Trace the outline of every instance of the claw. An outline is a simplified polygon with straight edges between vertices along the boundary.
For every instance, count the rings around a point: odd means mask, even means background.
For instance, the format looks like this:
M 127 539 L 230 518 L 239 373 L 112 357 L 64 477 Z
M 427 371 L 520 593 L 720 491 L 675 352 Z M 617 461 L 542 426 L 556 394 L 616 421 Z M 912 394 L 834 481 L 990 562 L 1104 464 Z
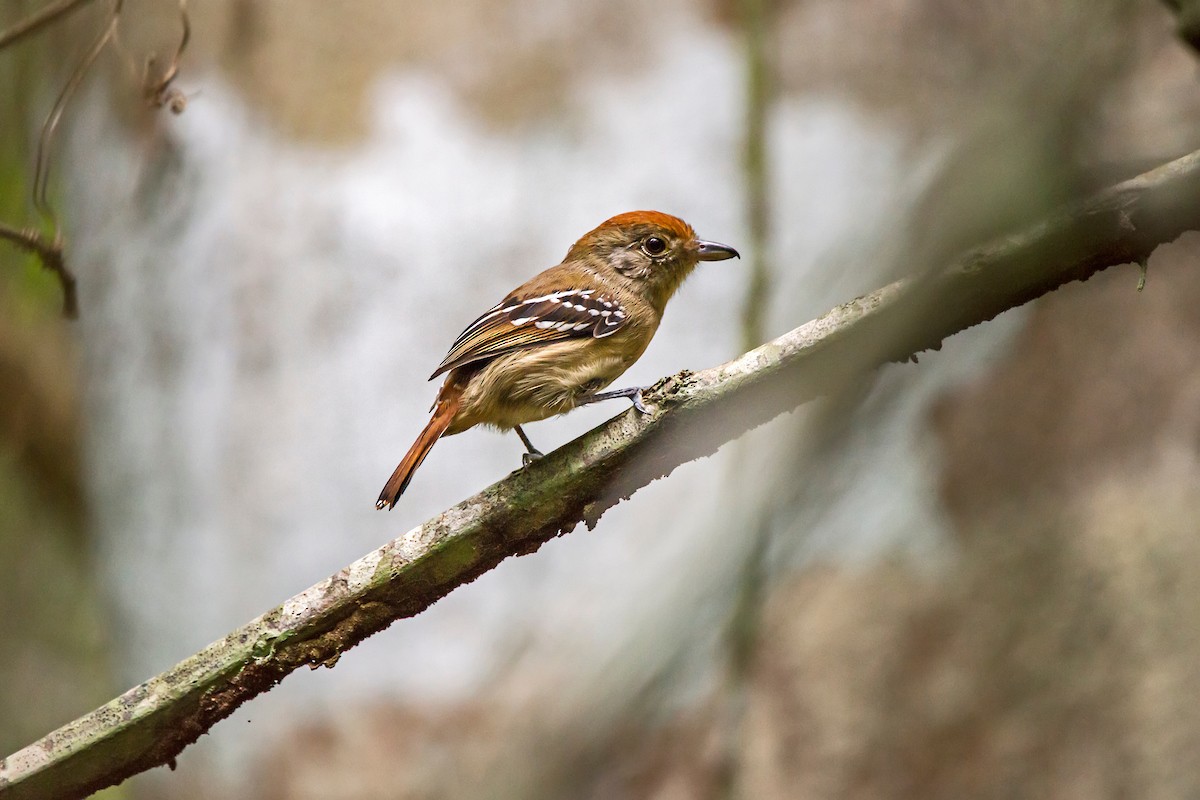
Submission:
M 526 467 L 533 462 L 543 457 L 543 453 L 536 448 L 529 439 L 523 430 L 520 425 L 515 425 L 514 430 L 517 434 L 528 451 L 522 455 L 522 465 Z
M 610 391 L 596 394 L 585 395 L 577 400 L 577 405 L 584 405 L 607 400 L 622 398 L 630 400 L 633 406 L 639 413 L 647 415 L 651 413 L 644 403 L 642 395 L 643 387 L 631 387 L 626 389 Z
M 647 416 L 650 412 L 643 402 L 642 392 L 641 388 L 637 388 L 630 397 L 633 407 L 640 413 Z

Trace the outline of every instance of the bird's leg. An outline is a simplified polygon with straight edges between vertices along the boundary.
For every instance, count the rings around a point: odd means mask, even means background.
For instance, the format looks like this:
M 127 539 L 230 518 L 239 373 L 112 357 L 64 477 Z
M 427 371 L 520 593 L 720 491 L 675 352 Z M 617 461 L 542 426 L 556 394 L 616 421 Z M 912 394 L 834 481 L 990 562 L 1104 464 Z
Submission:
M 611 399 L 625 398 L 630 400 L 637 411 L 645 415 L 650 413 L 643 402 L 642 393 L 642 387 L 629 387 L 631 388 L 584 395 L 577 399 L 576 405 L 584 405 Z
M 523 465 L 527 466 L 538 459 L 542 458 L 544 454 L 539 451 L 531 442 L 519 424 L 513 427 L 517 434 L 528 451 L 522 455 L 522 461 Z

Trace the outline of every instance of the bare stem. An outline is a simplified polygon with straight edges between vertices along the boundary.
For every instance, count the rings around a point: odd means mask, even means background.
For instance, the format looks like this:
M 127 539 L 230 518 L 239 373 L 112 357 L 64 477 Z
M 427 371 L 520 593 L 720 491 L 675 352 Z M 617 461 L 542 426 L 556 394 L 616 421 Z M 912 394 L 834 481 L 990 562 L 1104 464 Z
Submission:
M 0 33 L 0 49 L 38 32 L 93 0 L 60 0 L 50 4 Z
M 65 263 L 62 241 L 58 239 L 49 241 L 34 229 L 17 230 L 0 222 L 0 239 L 6 240 L 20 248 L 37 256 L 45 268 L 56 275 L 62 287 L 63 293 L 63 316 L 73 319 L 78 318 L 79 313 L 76 288 L 76 279 Z
M 186 108 L 187 97 L 171 85 L 178 74 L 182 57 L 190 40 L 190 23 L 186 0 L 178 0 L 180 19 L 182 30 L 180 41 L 170 62 L 161 76 L 156 78 L 153 73 L 153 59 L 147 64 L 145 73 L 142 79 L 144 98 L 154 108 L 168 107 L 173 113 L 179 114 Z
M 43 216 L 54 225 L 57 239 L 58 233 L 57 218 L 47 199 L 52 146 L 57 127 L 68 103 L 96 59 L 115 33 L 124 0 L 114 0 L 103 31 L 83 59 L 77 66 L 59 95 L 51 111 L 47 116 L 43 124 L 37 149 L 33 190 L 33 204 Z

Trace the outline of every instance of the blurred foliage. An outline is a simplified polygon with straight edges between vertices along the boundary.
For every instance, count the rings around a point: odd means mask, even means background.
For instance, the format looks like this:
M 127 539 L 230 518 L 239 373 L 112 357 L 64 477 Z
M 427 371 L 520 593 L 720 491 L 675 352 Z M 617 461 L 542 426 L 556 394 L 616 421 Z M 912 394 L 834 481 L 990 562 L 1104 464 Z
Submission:
M 44 82 L 39 78 L 36 40 L 19 43 L 0 54 L 0 86 L 5 88 L 0 94 L 0 127 L 0 221 L 14 228 L 40 227 L 30 200 L 37 127 L 39 121 L 34 108 L 39 91 Z M 35 318 L 46 312 L 56 313 L 61 304 L 61 289 L 54 276 L 42 269 L 37 258 L 7 243 L 0 243 L 0 296 L 6 300 L 5 313 L 17 315 L 22 324 L 37 324 Z M 26 13 L 30 3 L 16 2 L 0 16 L 0 28 L 6 28 Z
M 61 317 L 61 286 L 37 259 L 6 243 L 0 243 L 0 426 L 0 756 L 11 753 L 108 698 L 115 689 L 108 670 L 103 606 L 99 604 L 82 511 L 80 479 L 80 434 L 73 326 Z M 39 225 L 30 200 L 33 156 L 41 118 L 52 99 L 45 44 L 37 37 L 0 52 L 0 220 L 15 229 Z M 35 4 L 18 2 L 7 4 L 0 16 L 0 29 L 22 17 Z
M 105 699 L 113 689 L 104 669 L 103 627 L 86 556 L 81 550 L 76 521 L 54 506 L 53 500 L 31 484 L 11 441 L 0 444 L 0 554 L 0 673 L 0 752 L 11 753 Z

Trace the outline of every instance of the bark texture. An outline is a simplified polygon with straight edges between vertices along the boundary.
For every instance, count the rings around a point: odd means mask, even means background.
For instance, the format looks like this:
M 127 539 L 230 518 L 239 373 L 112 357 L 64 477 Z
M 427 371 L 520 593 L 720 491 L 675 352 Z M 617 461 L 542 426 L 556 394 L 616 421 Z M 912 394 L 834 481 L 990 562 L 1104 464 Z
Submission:
M 681 464 L 707 455 L 748 430 L 889 362 L 910 360 L 947 337 L 1073 281 L 1121 263 L 1146 262 L 1154 248 L 1200 225 L 1200 152 L 1196 152 L 1106 190 L 1031 227 L 971 251 L 943 269 L 928 269 L 846 304 L 726 364 L 698 372 L 683 372 L 661 381 L 645 396 L 652 413 L 644 416 L 630 410 L 376 550 L 163 673 L 0 762 L 0 798 L 79 798 L 152 767 L 166 764 L 220 720 L 300 667 L 333 666 L 344 651 L 399 619 L 417 614 L 441 597 L 512 556 L 528 553 L 583 522 L 592 528 L 607 509 Z

